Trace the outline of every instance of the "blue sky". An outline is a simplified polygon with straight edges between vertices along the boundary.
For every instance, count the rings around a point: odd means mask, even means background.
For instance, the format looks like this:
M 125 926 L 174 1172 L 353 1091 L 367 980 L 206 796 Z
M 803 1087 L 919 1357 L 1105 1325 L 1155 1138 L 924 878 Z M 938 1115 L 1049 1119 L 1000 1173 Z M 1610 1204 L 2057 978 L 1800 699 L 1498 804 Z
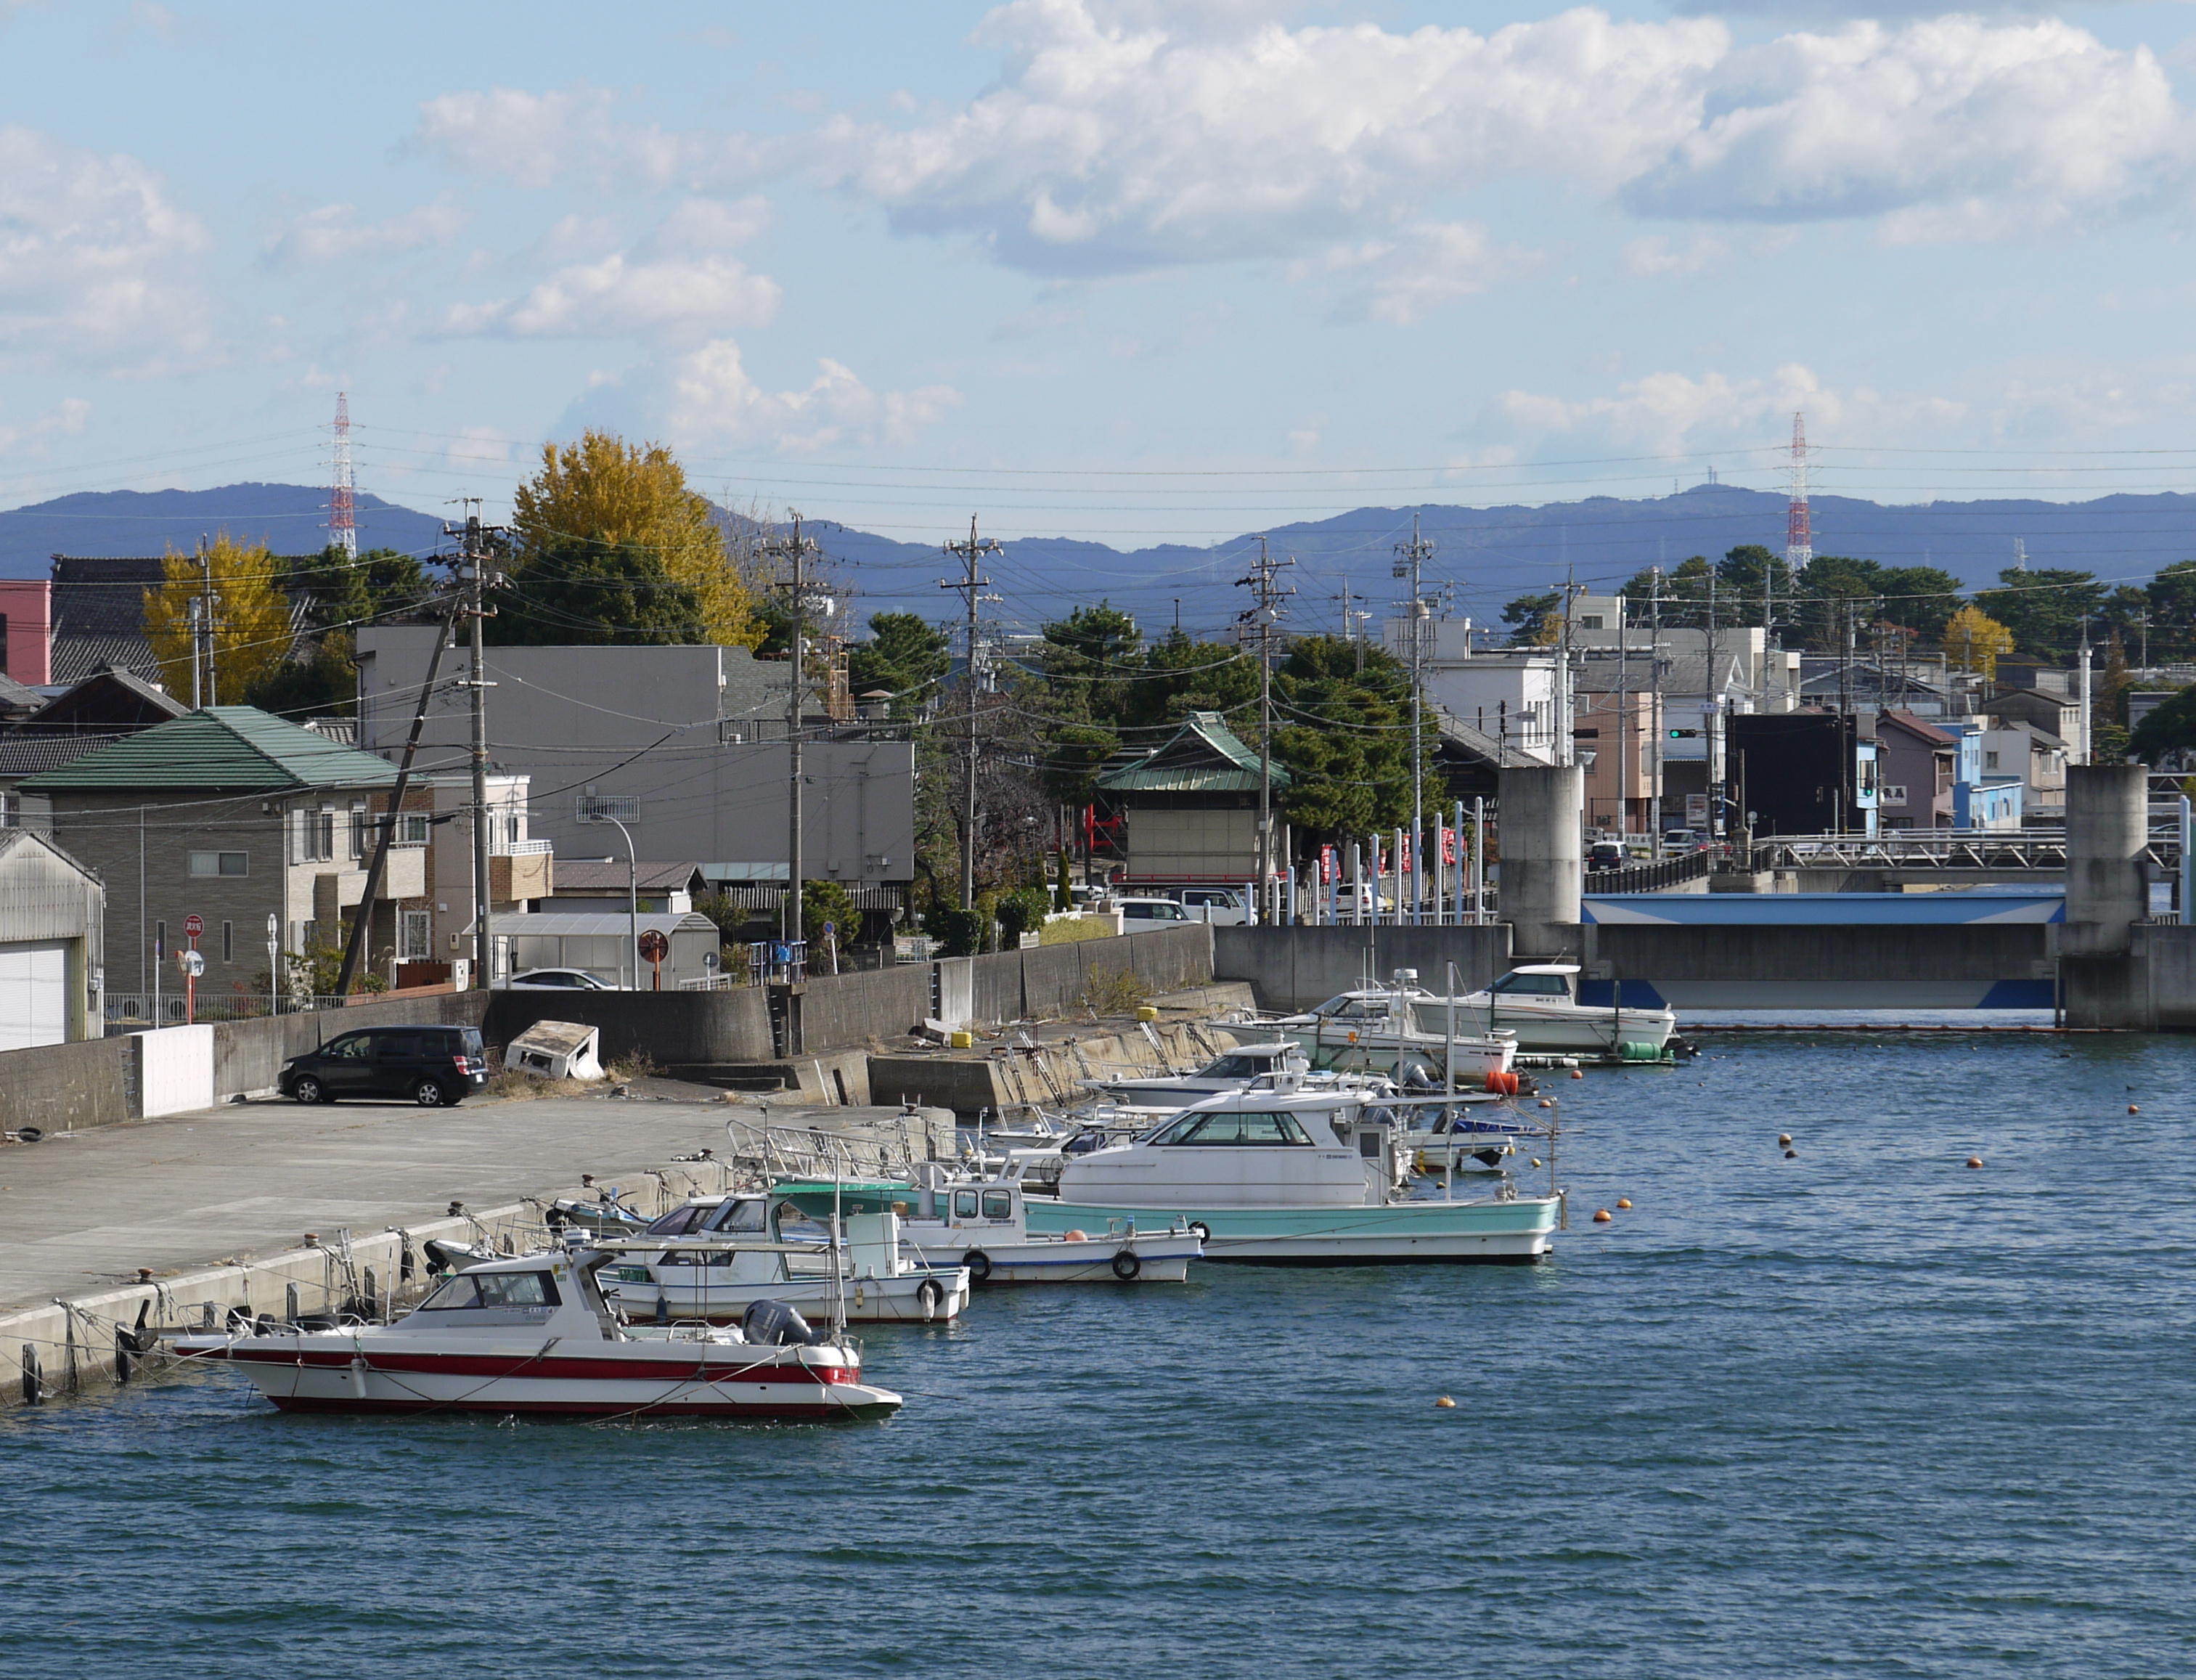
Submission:
M 710 494 L 938 541 L 979 510 L 996 533 L 1197 542 L 1367 502 L 1497 502 L 1661 493 L 1704 476 L 1776 485 L 1794 410 L 1806 411 L 1818 487 L 1887 499 L 2194 488 L 2186 235 L 2196 180 L 2190 11 L 2181 3 L 1956 14 L 1920 4 L 1560 7 L 1022 0 L 1014 5 L 385 5 L 367 9 L 0 2 L 0 506 L 82 489 L 320 478 L 336 390 L 350 392 L 361 487 L 424 508 L 471 493 L 500 506 L 540 441 L 594 422 L 673 444 Z

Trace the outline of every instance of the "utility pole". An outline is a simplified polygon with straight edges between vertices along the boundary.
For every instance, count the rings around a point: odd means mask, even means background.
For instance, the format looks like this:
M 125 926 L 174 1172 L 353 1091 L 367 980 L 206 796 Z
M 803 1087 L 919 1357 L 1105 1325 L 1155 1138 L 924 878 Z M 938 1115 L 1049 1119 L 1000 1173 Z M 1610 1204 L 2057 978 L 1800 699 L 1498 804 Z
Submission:
M 800 517 L 792 515 L 790 537 L 761 543 L 759 553 L 783 562 L 787 569 L 784 583 L 789 618 L 789 678 L 786 723 L 789 750 L 789 888 L 783 934 L 788 944 L 804 938 L 805 886 L 803 755 L 806 617 L 810 582 L 806 571 L 806 556 L 819 551 L 818 543 L 802 534 Z
M 979 538 L 977 517 L 972 513 L 969 536 L 965 541 L 944 544 L 942 551 L 965 563 L 962 579 L 939 580 L 939 587 L 962 593 L 966 612 L 965 632 L 966 665 L 965 678 L 964 775 L 961 869 L 961 908 L 973 910 L 974 897 L 974 860 L 978 820 L 976 720 L 980 602 L 998 598 L 981 592 L 991 586 L 991 580 L 980 574 L 982 557 L 1003 553 L 1003 546 L 996 540 Z
M 1270 919 L 1270 879 L 1273 867 L 1272 822 L 1271 694 L 1273 629 L 1281 613 L 1280 599 L 1287 592 L 1279 586 L 1279 574 L 1296 563 L 1292 559 L 1276 561 L 1269 556 L 1266 538 L 1260 537 L 1260 555 L 1250 573 L 1237 580 L 1238 586 L 1250 586 L 1255 591 L 1256 605 L 1238 615 L 1239 626 L 1256 625 L 1260 640 L 1260 784 L 1257 833 L 1257 882 L 1256 901 L 1262 921 Z
M 211 577 L 211 562 L 205 538 L 202 535 L 199 541 L 196 559 L 201 573 L 201 588 L 194 632 L 194 707 L 199 704 L 209 707 L 218 704 L 216 664 L 215 621 L 215 600 Z M 203 645 L 203 701 L 199 699 L 197 674 L 202 663 L 199 649 Z
M 501 582 L 488 565 L 491 552 L 506 534 L 505 528 L 483 525 L 479 515 L 480 499 L 465 497 L 460 503 L 469 510 L 461 526 L 444 525 L 444 534 L 459 537 L 464 604 L 460 610 L 470 621 L 471 760 L 477 984 L 485 988 L 492 985 L 490 828 L 487 790 L 488 758 L 485 698 L 488 684 L 484 667 L 484 619 L 492 613 L 486 602 L 488 590 Z
M 1662 707 L 1661 681 L 1662 673 L 1660 614 L 1660 594 L 1662 578 L 1662 569 L 1659 564 L 1650 569 L 1650 679 L 1652 692 L 1650 722 L 1654 743 L 1650 794 L 1650 823 L 1655 851 L 1652 855 L 1660 857 L 1664 830 L 1661 798 L 1666 721 Z
M 1421 536 L 1419 515 L 1414 513 L 1411 541 L 1396 546 L 1392 575 L 1409 580 L 1408 619 L 1411 684 L 1411 736 L 1413 846 L 1422 847 L 1424 824 L 1423 746 L 1422 736 L 1424 643 L 1428 609 L 1423 590 L 1423 564 L 1436 553 L 1436 546 Z M 1422 869 L 1422 860 L 1414 857 L 1413 863 Z

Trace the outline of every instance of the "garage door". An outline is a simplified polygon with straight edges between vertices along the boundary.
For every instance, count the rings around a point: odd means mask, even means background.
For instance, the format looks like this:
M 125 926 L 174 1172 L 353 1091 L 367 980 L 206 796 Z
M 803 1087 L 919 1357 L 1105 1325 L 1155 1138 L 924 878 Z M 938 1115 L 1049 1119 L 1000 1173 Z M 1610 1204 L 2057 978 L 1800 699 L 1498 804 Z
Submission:
M 0 944 L 0 1051 L 64 1042 L 67 1036 L 66 947 L 64 942 Z

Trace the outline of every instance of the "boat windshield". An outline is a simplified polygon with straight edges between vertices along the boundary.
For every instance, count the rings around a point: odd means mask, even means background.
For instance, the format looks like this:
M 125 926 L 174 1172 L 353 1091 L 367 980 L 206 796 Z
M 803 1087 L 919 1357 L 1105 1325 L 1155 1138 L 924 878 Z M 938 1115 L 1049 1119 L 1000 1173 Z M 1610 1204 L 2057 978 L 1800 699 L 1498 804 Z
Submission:
M 1234 1053 L 1221 1055 L 1200 1071 L 1200 1077 L 1237 1078 L 1253 1077 L 1271 1071 L 1274 1058 L 1270 1054 L 1256 1055 Z
M 1294 1116 L 1284 1112 L 1226 1111 L 1184 1115 L 1153 1139 L 1154 1145 L 1211 1146 L 1310 1146 L 1313 1140 Z
M 1565 996 L 1569 992 L 1565 976 L 1558 974 L 1533 974 L 1513 973 L 1505 975 L 1494 984 L 1493 990 L 1501 993 Z
M 714 1216 L 696 1228 L 714 1233 L 762 1233 L 767 1229 L 766 1204 L 760 1198 L 740 1198 L 724 1203 L 715 1212 Z
M 1388 1012 L 1385 999 L 1360 997 L 1345 995 L 1330 1000 L 1318 1007 L 1314 1013 L 1325 1018 L 1350 1019 L 1384 1018 Z
M 558 1305 L 560 1298 L 549 1273 L 530 1271 L 516 1273 L 464 1273 L 447 1279 L 424 1302 L 419 1311 L 448 1310 L 483 1308 L 525 1308 Z
M 721 1204 L 712 1203 L 689 1203 L 660 1217 L 646 1227 L 647 1234 L 668 1237 L 685 1235 L 700 1228 L 704 1220 L 719 1211 Z

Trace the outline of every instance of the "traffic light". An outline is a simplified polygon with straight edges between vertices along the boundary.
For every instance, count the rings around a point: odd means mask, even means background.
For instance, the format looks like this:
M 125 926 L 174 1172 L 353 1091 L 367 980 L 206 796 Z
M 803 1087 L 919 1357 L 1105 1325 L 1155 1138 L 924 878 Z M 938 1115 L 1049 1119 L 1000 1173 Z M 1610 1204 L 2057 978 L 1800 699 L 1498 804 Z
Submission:
M 1701 730 L 1690 728 L 1670 728 L 1667 731 L 1667 738 L 1675 739 L 1698 738 L 1702 733 Z

